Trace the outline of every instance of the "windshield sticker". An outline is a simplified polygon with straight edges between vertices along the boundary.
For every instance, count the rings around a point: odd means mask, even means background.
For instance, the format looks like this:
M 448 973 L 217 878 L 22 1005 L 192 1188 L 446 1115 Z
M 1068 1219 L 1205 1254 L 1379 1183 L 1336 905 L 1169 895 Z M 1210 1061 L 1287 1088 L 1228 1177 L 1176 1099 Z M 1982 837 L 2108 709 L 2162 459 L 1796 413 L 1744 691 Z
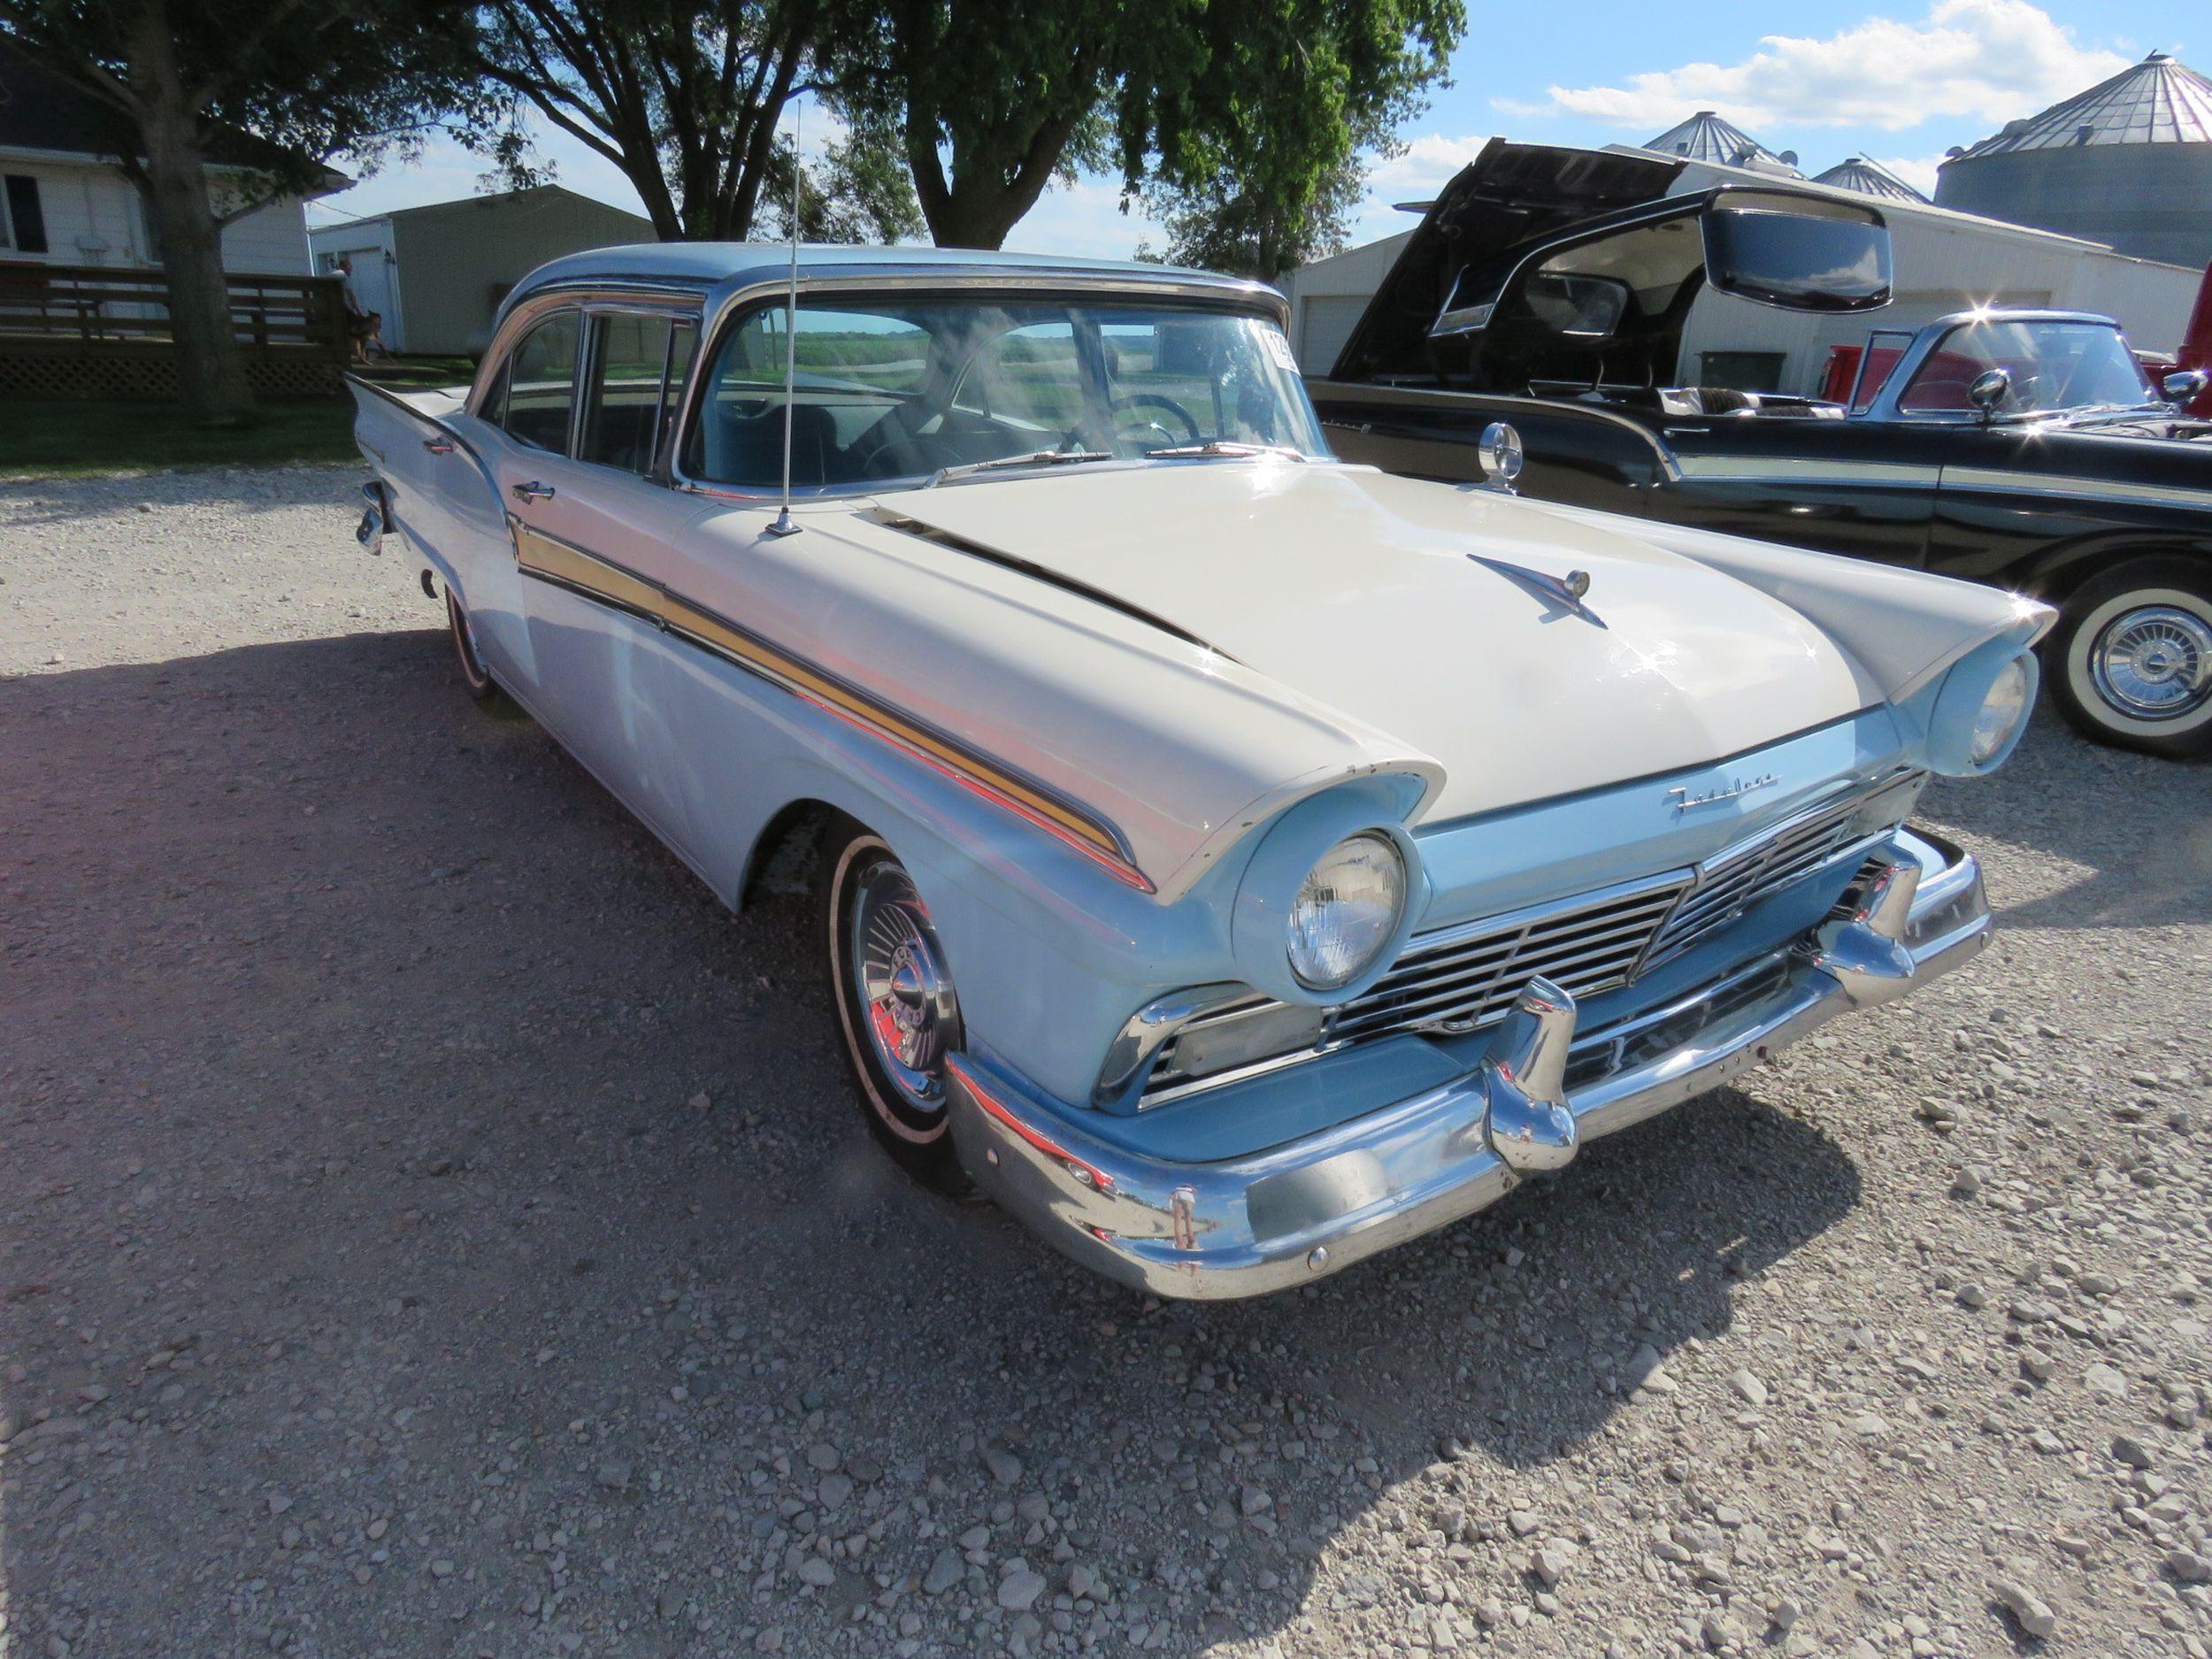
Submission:
M 1279 328 L 1264 327 L 1260 331 L 1270 355 L 1279 367 L 1286 373 L 1296 376 L 1300 372 L 1295 358 L 1286 335 Z

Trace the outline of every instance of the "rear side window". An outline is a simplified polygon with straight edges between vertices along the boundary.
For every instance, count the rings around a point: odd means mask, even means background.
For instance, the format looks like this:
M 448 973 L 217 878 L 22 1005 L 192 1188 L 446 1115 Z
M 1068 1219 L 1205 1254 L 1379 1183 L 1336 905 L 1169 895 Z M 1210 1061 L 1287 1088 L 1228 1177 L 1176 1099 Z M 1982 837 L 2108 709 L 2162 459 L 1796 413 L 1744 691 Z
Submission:
M 664 317 L 613 314 L 599 318 L 595 365 L 579 458 L 641 474 L 651 471 L 661 417 L 672 320 Z
M 519 442 L 558 453 L 566 453 L 576 386 L 581 314 L 571 311 L 559 313 L 537 326 L 511 353 L 506 372 L 504 404 L 500 424 Z

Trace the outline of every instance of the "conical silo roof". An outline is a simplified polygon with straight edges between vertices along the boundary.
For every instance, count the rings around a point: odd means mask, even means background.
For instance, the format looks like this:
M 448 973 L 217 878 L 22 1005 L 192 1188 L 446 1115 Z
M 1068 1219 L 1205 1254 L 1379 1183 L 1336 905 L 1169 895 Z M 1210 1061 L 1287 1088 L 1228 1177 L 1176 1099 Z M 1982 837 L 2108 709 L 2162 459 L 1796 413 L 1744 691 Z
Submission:
M 2002 131 L 1961 151 L 1953 161 L 2001 154 L 2108 145 L 2212 143 L 2212 82 L 2163 52 L 2154 52 L 2141 62 L 2097 85 L 2034 116 L 2009 123 Z
M 1643 145 L 1645 150 L 1705 163 L 1796 173 L 1796 168 L 1711 110 L 1701 111 Z
M 1927 205 L 1929 198 L 1901 179 L 1865 157 L 1854 157 L 1816 175 L 1812 181 L 1881 198 Z

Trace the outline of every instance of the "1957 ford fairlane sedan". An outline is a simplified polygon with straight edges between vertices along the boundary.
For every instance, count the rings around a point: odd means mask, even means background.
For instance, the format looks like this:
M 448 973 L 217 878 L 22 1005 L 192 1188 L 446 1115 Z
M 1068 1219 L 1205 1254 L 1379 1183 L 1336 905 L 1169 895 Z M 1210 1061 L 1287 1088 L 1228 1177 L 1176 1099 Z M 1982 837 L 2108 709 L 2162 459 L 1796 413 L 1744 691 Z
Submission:
M 374 468 L 363 541 L 396 537 L 443 598 L 466 684 L 526 708 L 733 907 L 793 833 L 820 844 L 820 949 L 861 1111 L 892 1157 L 932 1185 L 974 1184 L 1084 1263 L 1162 1295 L 1226 1298 L 1298 1285 L 1471 1213 L 1601 1136 L 1729 1080 L 1837 1014 L 1887 1002 L 1970 957 L 1991 926 L 1974 860 L 1908 819 L 1926 780 L 1996 768 L 2024 726 L 2047 609 L 1975 584 L 1516 498 L 1506 478 L 1456 488 L 1340 464 L 1329 455 L 1283 336 L 1284 301 L 1266 287 L 1179 270 L 936 252 L 692 244 L 600 250 L 542 267 L 510 296 L 472 388 L 398 396 L 357 383 L 358 442 Z

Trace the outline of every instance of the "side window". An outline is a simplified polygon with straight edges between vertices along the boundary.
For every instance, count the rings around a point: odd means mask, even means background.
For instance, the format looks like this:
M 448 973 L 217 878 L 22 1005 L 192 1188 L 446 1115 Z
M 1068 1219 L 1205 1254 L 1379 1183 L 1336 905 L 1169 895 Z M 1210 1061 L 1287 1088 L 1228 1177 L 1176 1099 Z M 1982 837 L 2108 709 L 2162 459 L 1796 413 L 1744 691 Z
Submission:
M 578 458 L 641 474 L 651 471 L 659 425 L 672 322 L 666 318 L 615 313 L 597 319 L 595 366 Z
M 567 451 L 571 414 L 575 394 L 581 314 L 569 311 L 559 313 L 537 326 L 511 353 L 505 372 L 505 395 L 501 423 L 516 441 L 561 454 Z
M 682 403 L 698 341 L 699 330 L 696 322 L 680 319 L 673 326 L 668 360 L 668 370 L 658 442 L 664 449 L 672 445 L 672 436 Z

